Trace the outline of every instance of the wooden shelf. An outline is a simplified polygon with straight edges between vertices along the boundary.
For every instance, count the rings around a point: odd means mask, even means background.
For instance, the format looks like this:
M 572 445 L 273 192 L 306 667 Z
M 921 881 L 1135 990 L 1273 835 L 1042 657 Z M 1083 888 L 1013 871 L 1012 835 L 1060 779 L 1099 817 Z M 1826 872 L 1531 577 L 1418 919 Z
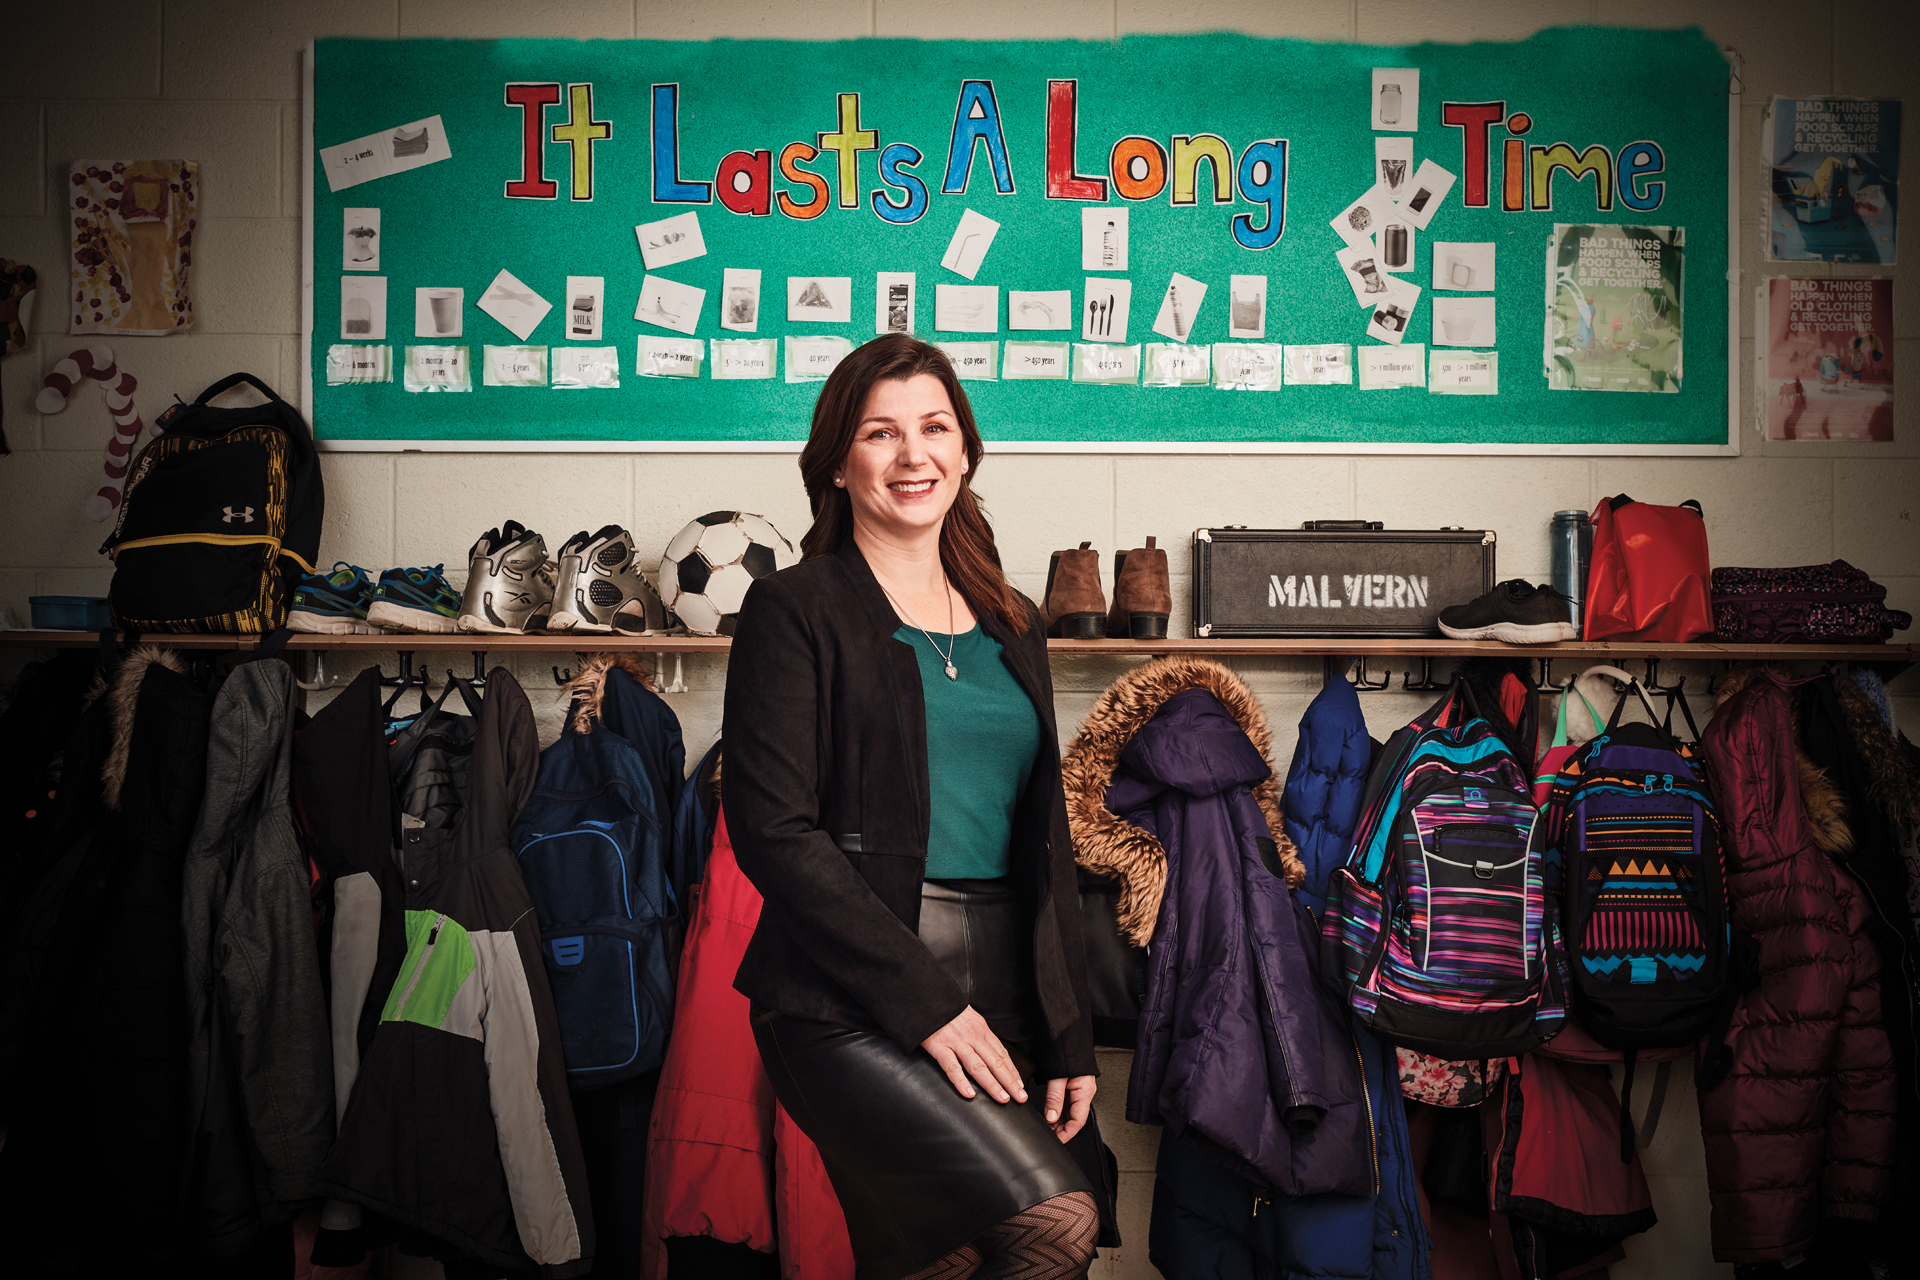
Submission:
M 1492 641 L 1459 641 L 1437 638 L 1376 638 L 1330 637 L 1272 639 L 1048 640 L 1049 653 L 1055 656 L 1117 656 L 1175 654 L 1217 656 L 1306 657 L 1366 656 L 1428 658 L 1491 656 L 1636 660 L 1649 658 L 1716 661 L 1791 660 L 1840 660 L 1907 664 L 1916 661 L 1916 644 L 1839 645 L 1804 644 L 1744 645 L 1701 642 L 1682 644 L 1619 642 L 1574 642 L 1518 646 Z M 288 649 L 333 651 L 572 652 L 617 650 L 664 653 L 727 654 L 731 644 L 726 637 L 674 636 L 439 634 L 392 634 L 378 635 L 294 635 Z M 98 644 L 94 632 L 0 631 L 0 647 L 76 648 Z M 152 633 L 144 640 L 174 648 L 247 650 L 258 645 L 259 636 Z

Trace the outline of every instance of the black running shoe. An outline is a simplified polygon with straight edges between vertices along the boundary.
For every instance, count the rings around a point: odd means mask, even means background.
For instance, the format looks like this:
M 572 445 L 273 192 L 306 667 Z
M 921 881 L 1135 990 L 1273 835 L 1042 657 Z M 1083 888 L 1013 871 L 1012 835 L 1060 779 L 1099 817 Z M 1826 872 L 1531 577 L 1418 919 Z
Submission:
M 1460 640 L 1498 640 L 1512 644 L 1538 644 L 1577 639 L 1577 633 L 1571 621 L 1570 602 L 1567 597 L 1546 584 L 1536 586 L 1519 579 L 1497 584 L 1490 592 L 1468 603 L 1443 609 L 1438 618 L 1443 635 Z

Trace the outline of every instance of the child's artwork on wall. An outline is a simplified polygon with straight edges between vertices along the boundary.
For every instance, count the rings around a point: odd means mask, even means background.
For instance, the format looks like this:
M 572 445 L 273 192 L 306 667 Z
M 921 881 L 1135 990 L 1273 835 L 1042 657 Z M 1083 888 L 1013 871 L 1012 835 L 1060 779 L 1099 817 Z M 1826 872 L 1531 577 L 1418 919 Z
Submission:
M 188 285 L 197 220 L 198 164 L 184 160 L 75 161 L 70 172 L 72 306 L 69 332 L 159 336 L 190 329 L 194 317 Z

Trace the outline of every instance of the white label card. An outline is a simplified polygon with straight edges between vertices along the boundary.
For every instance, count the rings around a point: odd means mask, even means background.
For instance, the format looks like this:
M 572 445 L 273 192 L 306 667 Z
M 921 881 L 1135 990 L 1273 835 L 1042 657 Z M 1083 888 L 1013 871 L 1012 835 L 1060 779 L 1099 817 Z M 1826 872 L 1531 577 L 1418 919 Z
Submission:
M 468 348 L 464 346 L 421 346 L 406 347 L 404 385 L 407 392 L 468 392 L 472 390 Z
M 953 366 L 958 377 L 964 380 L 995 380 L 998 375 L 998 344 L 994 342 L 958 342 L 939 344 Z
M 331 192 L 336 192 L 359 184 L 451 158 L 450 146 L 440 116 L 436 115 L 387 130 L 321 149 L 319 155 Z
M 1430 357 L 1428 389 L 1431 394 L 1472 395 L 1496 395 L 1498 389 L 1497 352 L 1433 350 Z
M 1162 387 L 1185 386 L 1206 386 L 1210 378 L 1210 348 L 1205 345 L 1188 345 L 1151 342 L 1144 347 L 1144 385 Z
M 775 377 L 777 339 L 713 339 L 710 344 L 711 358 L 711 376 L 716 379 L 770 379 Z
M 392 382 L 391 348 L 383 345 L 338 344 L 329 346 L 326 365 L 328 386 L 356 383 L 388 383 Z
M 548 383 L 548 348 L 544 346 L 502 346 L 488 345 L 483 347 L 483 385 L 490 387 L 516 386 L 521 387 L 545 387 Z
M 1070 344 L 1065 342 L 1029 342 L 1007 341 L 1004 346 L 1001 378 L 1005 380 L 1028 379 L 1064 379 L 1069 376 Z
M 706 353 L 706 344 L 697 339 L 679 338 L 643 334 L 638 337 L 637 368 L 641 376 L 658 377 L 698 378 Z
M 1224 390 L 1245 390 L 1264 391 L 1279 390 L 1283 384 L 1282 376 L 1283 348 L 1278 344 L 1252 343 L 1220 343 L 1213 346 L 1214 388 Z
M 617 347 L 557 347 L 552 353 L 552 386 L 557 389 L 617 389 L 619 385 Z
M 785 380 L 789 383 L 823 381 L 853 349 L 851 341 L 843 337 L 833 336 L 789 336 L 785 339 L 786 351 Z
M 1289 385 L 1349 385 L 1354 381 L 1351 347 L 1346 344 L 1311 344 L 1285 346 L 1285 382 Z
M 1424 386 L 1426 379 L 1425 350 L 1420 344 L 1407 344 L 1400 346 L 1369 345 L 1359 347 L 1359 386 L 1361 390 L 1374 390 Z
M 1110 385 L 1133 385 L 1139 381 L 1141 349 L 1139 345 L 1092 344 L 1073 344 L 1073 381 Z

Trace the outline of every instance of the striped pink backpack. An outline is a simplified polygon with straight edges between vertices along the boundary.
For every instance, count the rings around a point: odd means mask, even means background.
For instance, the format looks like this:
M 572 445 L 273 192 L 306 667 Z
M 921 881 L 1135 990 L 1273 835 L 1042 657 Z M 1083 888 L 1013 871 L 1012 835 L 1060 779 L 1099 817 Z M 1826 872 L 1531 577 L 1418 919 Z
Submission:
M 1458 681 L 1445 699 L 1390 738 L 1371 772 L 1353 851 L 1332 877 L 1322 933 L 1323 969 L 1367 1028 L 1396 1046 L 1451 1061 L 1516 1056 L 1551 1038 L 1564 1022 L 1567 980 L 1555 901 L 1547 889 L 1548 846 L 1526 769 L 1473 706 L 1471 693 Z

